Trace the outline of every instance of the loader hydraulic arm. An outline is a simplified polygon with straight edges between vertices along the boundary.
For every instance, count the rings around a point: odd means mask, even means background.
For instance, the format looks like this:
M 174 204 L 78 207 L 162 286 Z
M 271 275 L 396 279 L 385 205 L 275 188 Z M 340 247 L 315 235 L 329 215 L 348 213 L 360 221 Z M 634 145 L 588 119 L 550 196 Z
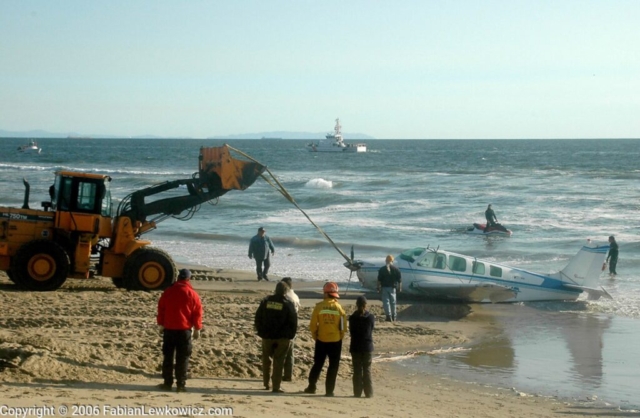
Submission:
M 232 157 L 227 146 L 220 147 L 200 148 L 199 171 L 193 175 L 191 179 L 184 179 L 169 181 L 148 187 L 132 193 L 120 203 L 117 213 L 118 217 L 127 216 L 134 225 L 139 222 L 142 227 L 140 233 L 150 229 L 143 226 L 150 223 L 155 224 L 170 217 L 181 219 L 189 219 L 202 203 L 215 199 L 234 189 L 243 190 L 250 186 L 267 168 L 259 163 L 240 160 Z M 146 198 L 175 189 L 185 185 L 189 194 L 182 196 L 173 196 L 148 202 Z
M 189 211 L 200 204 L 216 198 L 227 192 L 228 190 L 219 189 L 207 190 L 202 188 L 197 179 L 184 179 L 180 180 L 169 181 L 140 190 L 133 193 L 126 197 L 121 203 L 118 209 L 118 216 L 128 216 L 134 223 L 137 221 L 144 223 L 151 217 L 158 217 L 151 220 L 157 223 L 159 219 L 167 218 L 172 216 L 176 217 L 186 211 Z M 146 198 L 166 192 L 170 190 L 178 188 L 186 184 L 189 194 L 184 196 L 175 196 L 156 200 L 149 202 L 145 202 Z

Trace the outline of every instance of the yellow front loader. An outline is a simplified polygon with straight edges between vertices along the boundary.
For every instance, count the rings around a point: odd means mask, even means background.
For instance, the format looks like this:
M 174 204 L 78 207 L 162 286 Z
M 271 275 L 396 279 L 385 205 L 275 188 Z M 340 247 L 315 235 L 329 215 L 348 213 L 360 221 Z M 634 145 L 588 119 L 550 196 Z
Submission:
M 0 270 L 4 270 L 15 284 L 24 289 L 38 291 L 56 290 L 69 278 L 87 278 L 97 275 L 111 278 L 116 286 L 132 290 L 145 290 L 164 289 L 172 283 L 176 276 L 176 268 L 172 259 L 165 251 L 150 246 L 150 241 L 140 239 L 141 235 L 154 229 L 158 223 L 170 217 L 189 219 L 201 204 L 221 196 L 231 190 L 243 190 L 250 186 L 267 168 L 255 162 L 239 160 L 231 156 L 229 149 L 226 145 L 222 147 L 200 148 L 198 172 L 188 179 L 172 180 L 133 192 L 122 200 L 114 215 L 110 190 L 111 176 L 65 171 L 57 171 L 54 184 L 49 189 L 50 201 L 42 202 L 42 210 L 29 209 L 29 185 L 25 180 L 25 196 L 22 208 L 0 207 Z M 149 201 L 146 199 L 185 185 L 188 194 Z M 98 257 L 98 263 L 92 263 L 92 254 Z

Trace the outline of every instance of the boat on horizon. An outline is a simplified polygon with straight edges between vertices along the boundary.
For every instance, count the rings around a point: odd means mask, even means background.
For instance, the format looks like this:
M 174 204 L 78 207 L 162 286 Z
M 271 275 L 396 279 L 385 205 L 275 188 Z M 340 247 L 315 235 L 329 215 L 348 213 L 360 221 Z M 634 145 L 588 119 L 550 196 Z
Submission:
M 40 148 L 35 140 L 31 139 L 28 144 L 21 145 L 16 149 L 20 152 L 27 153 L 35 153 L 39 154 L 41 152 L 41 148 Z
M 308 151 L 313 152 L 344 152 L 353 153 L 366 152 L 367 150 L 366 144 L 362 143 L 354 144 L 344 143 L 341 131 L 341 126 L 338 118 L 337 118 L 333 133 L 328 133 L 325 139 L 312 142 L 307 145 Z

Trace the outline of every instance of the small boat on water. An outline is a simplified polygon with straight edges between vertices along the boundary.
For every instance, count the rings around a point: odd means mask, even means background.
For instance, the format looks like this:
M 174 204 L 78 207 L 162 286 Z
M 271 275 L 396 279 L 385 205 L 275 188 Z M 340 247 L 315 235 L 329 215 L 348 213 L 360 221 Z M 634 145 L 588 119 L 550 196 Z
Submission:
M 326 135 L 326 139 L 313 142 L 307 145 L 309 152 L 346 152 L 350 153 L 361 152 L 366 152 L 367 150 L 366 144 L 362 143 L 356 144 L 349 144 L 344 142 L 341 132 L 341 126 L 338 118 L 337 118 L 333 133 L 329 133 Z
M 498 223 L 493 226 L 486 227 L 486 223 L 474 223 L 473 226 L 467 228 L 467 232 L 471 234 L 494 235 L 498 235 L 511 236 L 513 232 L 502 225 Z
M 41 149 L 38 145 L 36 141 L 32 139 L 33 140 L 30 140 L 28 144 L 26 144 L 19 146 L 17 150 L 20 152 L 29 153 L 38 153 L 38 155 L 41 151 Z

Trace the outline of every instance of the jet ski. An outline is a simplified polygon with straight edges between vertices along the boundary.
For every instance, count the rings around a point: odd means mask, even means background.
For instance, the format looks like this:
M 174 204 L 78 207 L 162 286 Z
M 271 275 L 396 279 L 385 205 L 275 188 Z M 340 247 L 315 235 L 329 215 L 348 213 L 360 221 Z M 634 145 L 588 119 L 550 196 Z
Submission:
M 502 225 L 498 223 L 493 226 L 486 228 L 486 223 L 475 223 L 470 227 L 467 230 L 468 233 L 476 234 L 489 235 L 500 235 L 511 236 L 513 232 Z

